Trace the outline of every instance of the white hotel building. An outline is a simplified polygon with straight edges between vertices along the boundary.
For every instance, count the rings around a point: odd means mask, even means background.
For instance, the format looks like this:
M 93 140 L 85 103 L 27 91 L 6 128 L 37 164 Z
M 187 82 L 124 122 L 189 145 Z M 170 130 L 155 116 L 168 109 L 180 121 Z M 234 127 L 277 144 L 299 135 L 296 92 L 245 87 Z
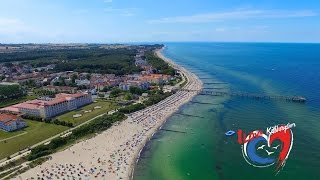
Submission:
M 63 113 L 74 110 L 82 106 L 92 103 L 92 99 L 91 94 L 84 93 L 70 94 L 61 93 L 56 95 L 56 98 L 48 100 L 49 101 L 41 100 L 34 100 L 15 105 L 5 108 L 1 109 L 1 111 L 4 111 L 19 112 L 25 115 L 42 118 L 44 119 L 48 119 Z

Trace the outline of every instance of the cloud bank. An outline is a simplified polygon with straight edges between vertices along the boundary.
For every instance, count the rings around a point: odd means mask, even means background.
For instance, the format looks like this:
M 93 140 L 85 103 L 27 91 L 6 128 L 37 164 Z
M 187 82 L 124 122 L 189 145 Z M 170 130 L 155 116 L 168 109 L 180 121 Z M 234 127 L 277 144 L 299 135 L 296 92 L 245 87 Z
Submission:
M 293 18 L 310 17 L 319 15 L 316 12 L 308 10 L 299 10 L 295 11 L 289 10 L 234 10 L 236 11 L 232 11 L 208 13 L 197 14 L 185 16 L 168 17 L 159 19 L 156 19 L 148 21 L 148 22 L 152 24 L 163 23 L 205 23 L 222 21 L 231 20 L 239 20 L 246 19 L 244 20 L 253 19 L 265 19 L 288 18 Z

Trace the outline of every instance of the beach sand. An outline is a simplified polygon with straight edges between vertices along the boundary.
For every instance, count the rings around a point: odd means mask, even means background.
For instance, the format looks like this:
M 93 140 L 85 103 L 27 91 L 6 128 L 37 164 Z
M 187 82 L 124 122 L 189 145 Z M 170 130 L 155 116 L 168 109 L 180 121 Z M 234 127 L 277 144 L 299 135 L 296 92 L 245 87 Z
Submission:
M 16 179 L 92 179 L 131 179 L 134 167 L 142 149 L 147 142 L 153 135 L 173 113 L 177 111 L 184 104 L 191 100 L 197 93 L 197 91 L 178 91 L 178 92 L 155 105 L 128 115 L 127 119 L 96 136 L 90 139 L 82 141 L 60 152 L 51 155 L 52 159 L 47 161 L 41 165 L 29 170 L 26 172 L 17 176 Z M 155 53 L 161 58 L 183 73 L 188 80 L 184 88 L 188 90 L 202 90 L 202 82 L 193 74 L 189 72 L 161 54 L 161 49 Z

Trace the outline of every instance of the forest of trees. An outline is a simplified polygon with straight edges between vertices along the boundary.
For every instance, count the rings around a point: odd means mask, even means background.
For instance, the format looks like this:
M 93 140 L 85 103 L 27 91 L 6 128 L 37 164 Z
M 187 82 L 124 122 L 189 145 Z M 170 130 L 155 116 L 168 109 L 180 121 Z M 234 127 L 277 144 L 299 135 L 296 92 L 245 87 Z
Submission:
M 155 55 L 153 51 L 147 51 L 145 54 L 145 56 L 147 60 L 147 62 L 151 65 L 156 69 L 157 69 L 157 72 L 154 73 L 157 73 L 171 75 L 175 75 L 175 70 L 164 61 L 160 58 Z
M 10 62 L 22 61 L 22 63 L 30 63 L 34 67 L 40 67 L 51 64 L 56 64 L 54 70 L 55 72 L 68 71 L 72 71 L 92 73 L 113 74 L 120 75 L 136 73 L 141 71 L 142 69 L 136 66 L 135 63 L 134 57 L 141 46 L 132 46 L 128 48 L 106 49 L 96 45 L 86 49 L 69 49 L 49 50 L 39 49 L 20 52 L 4 53 L 0 53 L 0 63 L 4 61 L 7 67 L 13 64 Z M 157 69 L 157 73 L 161 73 L 170 75 L 174 75 L 175 71 L 172 67 L 168 66 L 168 64 L 153 54 L 153 50 L 164 46 L 156 43 L 155 45 L 143 45 L 146 51 L 145 55 L 149 64 Z
M 95 47 L 88 49 L 75 49 L 69 50 L 70 49 L 55 50 L 38 50 L 22 52 L 6 53 L 0 53 L 0 63 L 5 61 L 7 65 L 12 64 L 9 62 L 24 61 L 26 64 L 28 60 L 34 67 L 39 67 L 44 66 L 50 64 L 56 64 L 55 71 L 59 72 L 64 71 L 72 71 L 93 73 L 97 73 L 112 74 L 121 75 L 128 74 L 141 71 L 140 68 L 135 66 L 134 60 L 137 50 L 133 48 L 131 49 L 126 48 L 110 49 L 106 49 Z
M 58 72 L 63 71 L 75 71 L 80 72 L 95 73 L 112 74 L 121 75 L 135 73 L 142 71 L 140 68 L 135 66 L 135 62 L 134 57 L 136 53 L 136 50 L 122 49 L 115 49 L 111 50 L 101 49 L 93 50 L 92 51 L 89 56 L 85 53 L 75 59 L 69 59 L 66 61 L 59 61 L 54 70 Z
M 4 100 L 16 98 L 22 97 L 24 94 L 22 88 L 18 85 L 0 85 L 0 100 Z

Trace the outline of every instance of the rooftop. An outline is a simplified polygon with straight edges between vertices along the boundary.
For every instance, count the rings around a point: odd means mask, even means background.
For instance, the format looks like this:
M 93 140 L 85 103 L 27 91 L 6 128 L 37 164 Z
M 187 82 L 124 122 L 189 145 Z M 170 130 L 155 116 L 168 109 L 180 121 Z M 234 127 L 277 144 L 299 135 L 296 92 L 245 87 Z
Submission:
M 36 100 L 26 101 L 26 102 L 14 105 L 4 108 L 0 109 L 0 110 L 5 111 L 15 112 L 19 112 L 18 108 L 34 109 L 32 110 L 40 109 L 41 107 L 53 105 L 67 101 L 69 101 L 75 98 L 77 98 L 88 94 L 86 93 L 81 93 L 71 94 L 61 93 L 56 95 L 56 98 L 53 99 L 49 101 L 41 100 Z
M 15 121 L 19 119 L 17 115 L 7 114 L 0 114 L 0 122 L 7 124 L 8 124 L 12 121 Z

